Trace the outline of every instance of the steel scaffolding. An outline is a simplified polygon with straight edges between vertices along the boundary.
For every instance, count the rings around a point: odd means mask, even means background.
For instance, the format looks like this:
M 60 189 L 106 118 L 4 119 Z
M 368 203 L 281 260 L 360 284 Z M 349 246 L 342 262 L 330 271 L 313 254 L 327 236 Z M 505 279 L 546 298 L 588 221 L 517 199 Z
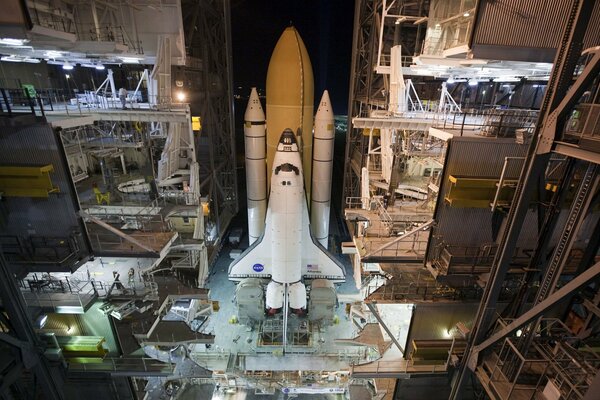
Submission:
M 593 263 L 599 247 L 597 240 L 589 240 L 585 252 L 590 257 L 583 257 L 576 272 L 559 281 L 569 258 L 568 254 L 581 229 L 583 220 L 598 200 L 598 166 L 600 158 L 596 148 L 590 147 L 589 140 L 594 140 L 596 127 L 582 133 L 575 142 L 566 135 L 575 124 L 574 118 L 585 103 L 598 103 L 597 77 L 600 71 L 600 52 L 596 47 L 587 54 L 587 60 L 581 60 L 582 44 L 594 5 L 594 1 L 573 1 L 561 46 L 558 50 L 540 115 L 507 218 L 507 222 L 492 264 L 489 282 L 486 288 L 471 333 L 465 356 L 455 378 L 450 399 L 459 399 L 469 370 L 475 373 L 479 382 L 489 396 L 496 399 L 521 398 L 532 398 L 543 390 L 556 390 L 562 398 L 583 398 L 581 382 L 564 384 L 562 365 L 576 364 L 581 355 L 568 351 L 569 343 L 574 343 L 568 334 L 559 335 L 546 333 L 542 317 L 554 306 L 572 298 L 576 291 L 598 278 L 600 263 Z M 531 271 L 524 279 L 520 295 L 513 302 L 513 308 L 508 311 L 515 319 L 507 324 L 498 324 L 497 305 L 523 226 L 524 216 L 532 204 L 533 196 L 547 178 L 548 165 L 554 153 L 570 157 L 569 164 L 549 204 L 537 202 L 540 224 L 538 228 L 538 242 L 527 268 Z M 562 212 L 566 217 L 560 225 L 561 205 L 567 201 L 571 208 Z M 586 375 L 586 379 L 591 380 L 599 371 L 596 364 Z M 558 372 L 548 375 L 553 370 Z

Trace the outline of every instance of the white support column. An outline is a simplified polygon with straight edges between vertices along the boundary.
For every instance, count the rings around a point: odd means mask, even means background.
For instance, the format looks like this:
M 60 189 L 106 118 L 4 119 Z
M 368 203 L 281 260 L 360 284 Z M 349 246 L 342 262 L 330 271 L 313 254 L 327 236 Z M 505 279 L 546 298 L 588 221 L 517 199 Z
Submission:
M 112 98 L 116 100 L 117 98 L 117 93 L 114 81 L 113 72 L 111 69 L 108 69 L 108 75 L 107 79 L 110 86 L 112 97 Z
M 156 62 L 150 76 L 154 82 L 153 87 L 153 91 L 154 99 L 149 99 L 149 103 L 154 104 L 160 107 L 162 105 L 167 105 L 171 103 L 171 42 L 169 37 L 163 36 L 159 36 L 158 41 L 158 48 Z
M 396 45 L 391 48 L 391 61 L 390 84 L 390 88 L 389 111 L 395 114 L 403 113 L 407 111 L 406 94 L 407 96 L 406 87 L 402 71 L 401 50 L 401 45 Z
M 123 174 L 125 175 L 127 174 L 126 163 L 125 164 L 124 154 L 122 153 L 120 154 L 120 158 Z

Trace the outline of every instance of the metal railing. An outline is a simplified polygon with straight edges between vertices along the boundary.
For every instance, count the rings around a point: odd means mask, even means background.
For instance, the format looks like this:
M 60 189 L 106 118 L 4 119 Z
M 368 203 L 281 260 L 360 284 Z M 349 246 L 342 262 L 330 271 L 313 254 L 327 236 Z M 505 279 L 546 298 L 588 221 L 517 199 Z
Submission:
M 34 307 L 52 308 L 54 310 L 59 310 L 62 308 L 66 310 L 83 309 L 98 295 L 96 288 L 93 281 L 88 281 L 82 282 L 66 279 L 55 279 L 48 275 L 39 279 L 35 273 L 31 278 L 18 281 L 27 306 Z M 70 295 L 65 297 L 65 294 Z
M 410 282 L 403 280 L 401 274 L 397 278 L 401 283 L 394 283 L 388 282 L 373 290 L 367 289 L 367 295 L 370 300 L 379 301 L 400 301 L 421 300 L 426 301 L 443 299 L 452 300 L 479 299 L 483 290 L 477 286 L 472 285 L 464 286 L 456 286 L 450 287 L 439 283 L 431 279 L 429 272 L 424 272 L 422 277 L 421 272 L 419 272 L 416 280 Z
M 45 102 L 52 108 L 52 102 L 51 98 L 46 99 L 42 99 L 39 93 L 32 95 L 28 89 L 8 89 L 0 88 L 0 116 L 7 116 L 11 117 L 15 114 L 24 114 L 37 115 L 38 111 L 44 117 L 44 104 Z
M 143 55 L 143 51 L 141 41 L 136 41 L 132 40 L 122 26 L 118 25 L 96 25 L 92 23 L 84 24 L 79 23 L 77 26 L 77 34 L 78 40 L 89 41 L 108 42 L 119 43 L 128 46 L 130 50 Z
M 157 361 L 151 358 L 141 357 L 128 357 L 124 358 L 104 358 L 101 362 L 81 363 L 69 363 L 69 371 L 92 372 L 138 373 L 142 372 L 149 376 L 156 374 L 167 376 L 172 374 L 175 369 L 175 364 Z
M 585 139 L 588 140 L 600 141 L 600 104 L 582 103 L 575 107 L 564 125 L 562 136 L 563 140 L 577 144 L 581 144 L 581 141 Z
M 107 232 L 90 231 L 89 236 L 94 251 L 99 252 L 130 254 L 138 254 L 147 253 L 148 251 L 125 239 L 113 233 L 106 231 Z M 162 237 L 157 237 L 157 232 L 139 232 L 135 234 L 135 239 L 156 252 L 158 254 L 168 242 Z
M 539 114 L 539 110 L 523 110 L 509 109 L 505 110 L 493 109 L 485 110 L 472 110 L 459 113 L 455 113 L 439 114 L 432 126 L 435 128 L 454 131 L 458 131 L 459 136 L 468 135 L 474 135 L 490 137 L 515 137 L 518 129 L 533 129 L 537 120 Z
M 29 0 L 27 5 L 29 9 L 29 15 L 33 23 L 40 26 L 51 29 L 67 33 L 76 34 L 76 27 L 74 21 L 66 16 L 57 15 L 49 11 L 48 12 L 44 11 L 42 7 L 48 7 L 46 2 L 39 2 L 40 7 L 38 7 L 36 0 Z
M 138 91 L 134 98 L 133 93 L 128 93 L 124 109 L 120 98 L 109 93 L 89 91 L 78 91 L 58 89 L 42 89 L 32 92 L 23 88 L 10 89 L 6 88 L 0 88 L 0 116 L 8 116 L 28 114 L 39 116 L 46 116 L 46 112 L 64 113 L 68 116 L 79 116 L 88 114 L 91 109 L 98 112 L 120 110 L 142 110 L 181 111 L 185 109 L 186 103 L 173 101 L 170 97 L 166 98 L 155 95 L 149 96 Z

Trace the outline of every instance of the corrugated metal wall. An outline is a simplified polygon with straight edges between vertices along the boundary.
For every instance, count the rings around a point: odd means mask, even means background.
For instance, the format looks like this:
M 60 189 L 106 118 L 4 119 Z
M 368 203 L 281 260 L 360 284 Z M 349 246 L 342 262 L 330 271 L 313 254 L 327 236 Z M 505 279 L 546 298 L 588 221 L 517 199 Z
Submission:
M 552 62 L 554 57 L 555 49 L 559 46 L 567 20 L 567 11 L 571 6 L 574 0 L 516 0 L 506 1 L 480 0 L 477 16 L 477 21 L 473 29 L 471 47 L 475 58 L 489 58 L 495 51 L 494 59 L 503 59 L 529 61 L 539 61 Z M 584 42 L 584 48 L 600 45 L 600 2 L 596 2 Z
M 500 177 L 505 157 L 525 157 L 528 146 L 518 144 L 512 139 L 499 139 L 458 137 L 451 139 L 449 145 L 435 215 L 436 225 L 433 232 L 429 254 L 431 254 L 434 246 L 442 241 L 450 245 L 469 246 L 478 246 L 485 243 L 493 242 L 492 225 L 493 214 L 490 209 L 472 208 L 460 208 L 452 207 L 443 200 L 450 188 L 448 177 L 451 175 L 476 178 Z M 507 170 L 506 178 L 518 179 L 522 163 L 518 162 L 512 162 Z M 428 255 L 428 260 L 432 257 Z
M 453 246 L 480 246 L 495 242 L 493 227 L 497 225 L 496 232 L 501 232 L 505 227 L 506 220 L 505 215 L 494 215 L 489 208 L 463 208 L 451 207 L 444 199 L 450 188 L 449 175 L 476 178 L 500 177 L 505 157 L 525 157 L 528 145 L 519 145 L 512 139 L 489 139 L 457 137 L 449 142 L 437 205 L 434 215 L 436 223 L 433 229 L 427 254 L 426 262 L 433 260 L 438 245 L 442 243 Z M 534 248 L 538 237 L 538 216 L 537 209 L 532 207 L 527 212 L 517 246 L 521 250 Z M 575 248 L 585 249 L 585 241 L 592 233 L 600 214 L 595 212 L 587 216 L 578 236 Z M 568 216 L 570 206 L 561 209 L 551 241 L 551 246 L 557 243 Z M 519 179 L 522 162 L 512 162 L 506 173 L 506 179 Z M 500 222 L 493 218 L 501 218 Z
M 18 236 L 26 238 L 33 236 L 60 237 L 69 237 L 75 233 L 79 233 L 77 242 L 84 256 L 90 252 L 83 238 L 72 187 L 70 174 L 58 146 L 62 146 L 57 136 L 49 125 L 44 122 L 39 122 L 30 125 L 18 126 L 0 125 L 0 165 L 7 166 L 40 166 L 51 164 L 54 168 L 51 178 L 54 185 L 59 187 L 60 192 L 50 194 L 48 198 L 12 197 L 5 197 L 3 207 L 6 211 L 5 221 L 0 229 L 3 236 Z

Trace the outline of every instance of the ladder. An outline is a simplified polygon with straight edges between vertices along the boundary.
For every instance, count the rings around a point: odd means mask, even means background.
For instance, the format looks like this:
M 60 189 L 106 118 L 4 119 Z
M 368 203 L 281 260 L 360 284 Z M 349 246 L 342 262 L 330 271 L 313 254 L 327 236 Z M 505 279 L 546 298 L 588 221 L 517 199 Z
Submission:
M 560 238 L 539 288 L 534 304 L 537 304 L 546 298 L 554 288 L 558 277 L 570 252 L 571 244 L 577 232 L 577 228 L 588 208 L 589 200 L 594 193 L 597 186 L 595 183 L 598 175 L 598 165 L 590 163 L 582 179 L 570 210 L 568 218 Z

